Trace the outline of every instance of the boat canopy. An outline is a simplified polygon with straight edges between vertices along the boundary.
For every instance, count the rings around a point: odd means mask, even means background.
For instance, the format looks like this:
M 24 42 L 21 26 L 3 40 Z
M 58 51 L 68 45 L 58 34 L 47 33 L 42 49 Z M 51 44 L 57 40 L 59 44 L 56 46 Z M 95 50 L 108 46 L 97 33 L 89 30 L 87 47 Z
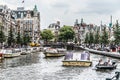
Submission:
M 68 60 L 73 59 L 73 53 L 67 53 L 65 56 L 65 60 Z
M 82 60 L 90 60 L 90 56 L 89 52 L 85 51 L 82 52 L 82 53 L 78 55 L 78 53 L 76 57 L 76 54 L 71 53 L 71 52 L 66 54 L 65 56 L 65 60 L 72 60 L 70 59 L 75 60 L 79 60 L 77 59 Z M 79 57 L 79 58 L 78 59 L 78 57 Z
M 89 52 L 85 51 L 84 50 L 81 54 L 80 58 L 82 59 L 80 60 L 89 60 L 90 59 L 90 55 Z

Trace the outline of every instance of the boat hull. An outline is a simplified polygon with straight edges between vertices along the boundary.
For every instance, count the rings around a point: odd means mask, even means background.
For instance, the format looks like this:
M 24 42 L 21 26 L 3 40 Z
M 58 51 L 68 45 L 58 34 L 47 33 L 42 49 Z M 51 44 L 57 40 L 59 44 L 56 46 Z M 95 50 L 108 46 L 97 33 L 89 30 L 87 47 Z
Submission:
M 92 65 L 92 62 L 90 61 L 77 61 L 73 60 L 75 61 L 71 60 L 63 60 L 65 61 L 61 61 L 63 62 L 63 66 L 74 66 L 87 67 Z
M 97 69 L 112 69 L 110 70 L 115 69 L 116 69 L 117 66 L 116 65 L 114 66 L 96 66 Z
M 65 54 L 63 53 L 44 53 L 45 55 L 45 57 L 58 57 L 65 56 Z
M 4 54 L 2 55 L 6 58 L 16 57 L 22 55 L 19 53 L 13 53 L 11 54 Z

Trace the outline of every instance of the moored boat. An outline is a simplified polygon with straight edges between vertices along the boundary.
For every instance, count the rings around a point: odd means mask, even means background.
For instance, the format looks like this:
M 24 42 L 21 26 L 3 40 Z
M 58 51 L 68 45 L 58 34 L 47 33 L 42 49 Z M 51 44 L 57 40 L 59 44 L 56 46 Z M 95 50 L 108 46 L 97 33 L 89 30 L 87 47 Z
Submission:
M 13 57 L 15 57 L 20 56 L 21 52 L 19 50 L 13 49 L 8 49 L 4 50 L 3 56 L 7 58 L 8 56 L 8 58 Z
M 32 49 L 32 53 L 36 53 L 37 51 L 37 47 L 33 47 Z
M 44 51 L 45 57 L 56 57 L 65 56 L 65 55 L 67 51 L 68 50 L 59 48 L 58 49 L 56 48 L 57 49 L 53 48 L 48 48 Z
M 74 54 L 72 53 L 67 53 L 69 54 L 65 55 L 65 60 L 61 61 L 63 62 L 63 66 L 74 66 L 83 67 L 87 67 L 92 65 L 92 61 L 90 61 L 90 57 L 89 53 L 81 53 L 79 56 L 81 57 L 78 59 L 73 59 Z
M 26 55 L 27 53 L 27 48 L 22 48 L 21 51 L 21 55 Z

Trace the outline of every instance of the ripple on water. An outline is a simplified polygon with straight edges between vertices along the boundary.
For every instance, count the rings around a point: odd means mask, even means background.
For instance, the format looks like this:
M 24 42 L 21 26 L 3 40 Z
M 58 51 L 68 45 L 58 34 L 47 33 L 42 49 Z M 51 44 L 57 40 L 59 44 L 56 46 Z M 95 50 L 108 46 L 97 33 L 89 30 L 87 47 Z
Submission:
M 117 69 L 110 71 L 109 70 L 105 71 L 97 71 L 93 69 L 99 58 L 104 58 L 103 56 L 91 54 L 91 58 L 93 61 L 93 66 L 91 67 L 64 67 L 63 68 L 61 60 L 62 61 L 64 57 L 56 58 L 44 58 L 44 55 L 41 53 L 36 53 L 38 54 L 33 54 L 25 55 L 15 58 L 9 59 L 5 59 L 1 65 L 0 63 L 0 80 L 105 80 L 105 78 L 108 78 L 113 76 L 116 71 L 120 71 L 120 65 L 119 63 Z M 116 59 L 115 59 L 115 60 L 119 61 Z

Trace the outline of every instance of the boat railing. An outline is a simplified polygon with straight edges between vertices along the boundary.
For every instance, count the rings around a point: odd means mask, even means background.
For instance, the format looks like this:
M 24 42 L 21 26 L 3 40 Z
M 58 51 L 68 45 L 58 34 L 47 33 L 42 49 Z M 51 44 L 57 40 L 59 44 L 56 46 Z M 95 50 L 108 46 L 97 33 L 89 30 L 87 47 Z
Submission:
M 120 72 L 115 72 L 115 75 L 111 78 L 106 78 L 106 80 L 120 80 L 119 77 L 120 79 Z

